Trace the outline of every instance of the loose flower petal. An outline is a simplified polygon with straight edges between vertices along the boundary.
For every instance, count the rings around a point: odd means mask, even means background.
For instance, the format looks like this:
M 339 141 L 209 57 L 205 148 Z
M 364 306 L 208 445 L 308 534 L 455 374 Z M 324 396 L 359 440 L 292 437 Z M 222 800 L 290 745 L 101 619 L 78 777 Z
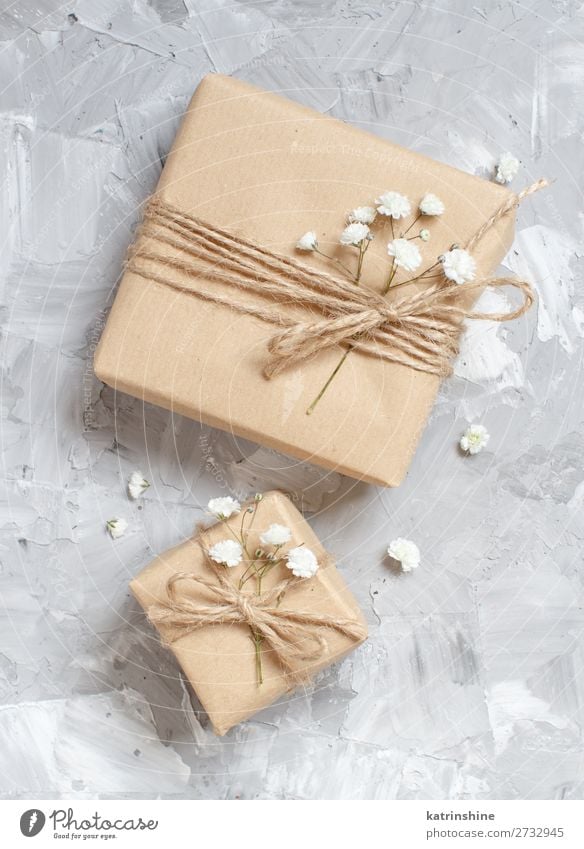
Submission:
M 430 216 L 439 216 L 443 214 L 445 210 L 445 205 L 434 193 L 426 193 L 420 202 L 419 206 L 419 210 L 423 215 Z
M 416 568 L 420 565 L 420 552 L 417 545 L 412 541 L 402 538 L 397 538 L 390 543 L 387 552 L 389 556 L 401 564 L 402 571 L 409 572 Z
M 465 249 L 454 248 L 444 254 L 441 258 L 444 273 L 447 278 L 460 285 L 473 280 L 475 276 L 476 268 L 476 263 L 473 257 Z
M 498 162 L 495 178 L 498 183 L 504 184 L 508 183 L 516 176 L 520 164 L 518 159 L 510 153 L 506 152 L 501 155 Z
M 207 508 L 210 513 L 220 519 L 227 519 L 240 512 L 241 508 L 240 502 L 229 496 L 225 497 L 219 497 L 211 499 L 208 503 Z
M 307 578 L 313 577 L 318 570 L 319 566 L 317 558 L 311 550 L 303 546 L 290 549 L 287 554 L 287 566 L 296 577 Z
M 381 214 L 396 219 L 400 219 L 408 216 L 411 211 L 411 207 L 410 202 L 406 196 L 394 191 L 387 191 L 381 195 L 374 203 L 378 204 L 377 211 Z
M 376 210 L 374 207 L 364 206 L 362 207 L 358 207 L 354 209 L 349 213 L 348 218 L 349 223 L 359 223 L 369 225 L 376 219 Z
M 127 488 L 129 497 L 135 500 L 141 497 L 146 490 L 151 485 L 144 477 L 140 471 L 133 471 L 129 478 Z
M 469 454 L 474 455 L 480 453 L 488 444 L 490 436 L 486 428 L 482 425 L 473 424 L 469 426 L 462 436 L 459 443 L 462 450 Z
M 308 231 L 297 241 L 296 245 L 296 249 L 303 251 L 315 251 L 318 247 L 318 242 L 316 234 L 312 231 Z
M 409 272 L 413 272 L 420 266 L 422 259 L 419 249 L 412 242 L 402 238 L 398 238 L 390 242 L 387 248 L 388 254 L 394 258 L 395 265 Z
M 362 242 L 370 237 L 370 230 L 368 226 L 364 224 L 355 222 L 356 223 L 349 224 L 342 232 L 339 240 L 342 245 L 349 246 L 359 246 Z
M 226 539 L 218 542 L 209 548 L 208 553 L 209 557 L 214 561 L 230 568 L 237 566 L 241 563 L 243 556 L 243 549 L 239 542 L 235 540 Z
M 283 545 L 291 540 L 291 529 L 285 526 L 276 523 L 272 523 L 265 532 L 260 535 L 260 540 L 263 545 Z
M 106 524 L 107 531 L 108 531 L 112 539 L 117 539 L 123 536 L 127 530 L 128 524 L 127 520 L 123 518 L 113 518 L 108 520 Z

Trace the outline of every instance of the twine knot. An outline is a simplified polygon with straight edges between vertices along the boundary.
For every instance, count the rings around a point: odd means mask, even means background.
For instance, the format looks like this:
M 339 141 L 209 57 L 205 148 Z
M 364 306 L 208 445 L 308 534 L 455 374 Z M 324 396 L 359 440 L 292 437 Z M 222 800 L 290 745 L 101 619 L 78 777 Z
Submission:
M 304 579 L 293 577 L 285 580 L 260 595 L 244 592 L 229 582 L 219 569 L 215 569 L 215 581 L 190 573 L 176 573 L 167 582 L 167 600 L 151 606 L 146 614 L 152 623 L 164 626 L 167 630 L 166 641 L 171 643 L 204 627 L 215 624 L 246 624 L 272 651 L 285 673 L 293 683 L 303 683 L 310 677 L 303 664 L 315 662 L 325 653 L 327 645 L 321 629 L 332 629 L 358 643 L 366 637 L 365 629 L 359 622 L 318 613 L 282 607 L 280 603 L 284 593 L 301 583 Z M 195 599 L 185 591 L 189 585 L 193 589 L 210 591 L 214 599 L 207 603 Z

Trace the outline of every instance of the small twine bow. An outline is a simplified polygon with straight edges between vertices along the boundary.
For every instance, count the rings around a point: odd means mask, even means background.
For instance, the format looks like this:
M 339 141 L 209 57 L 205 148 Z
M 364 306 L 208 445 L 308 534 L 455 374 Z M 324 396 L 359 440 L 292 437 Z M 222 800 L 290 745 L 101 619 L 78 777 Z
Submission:
M 153 196 L 146 206 L 142 232 L 152 240 L 149 248 L 141 238 L 131 250 L 127 263 L 128 269 L 139 276 L 205 301 L 221 304 L 236 311 L 285 328 L 267 341 L 270 359 L 265 368 L 265 376 L 271 377 L 333 346 L 342 345 L 384 360 L 443 377 L 452 373 L 452 362 L 458 352 L 460 335 L 464 319 L 506 321 L 522 316 L 533 304 L 534 294 L 528 282 L 513 277 L 489 277 L 458 285 L 444 279 L 406 294 L 398 287 L 386 299 L 368 289 L 344 281 L 207 223 Z M 498 288 L 511 286 L 521 292 L 523 300 L 518 309 L 505 313 L 480 313 L 467 306 L 472 292 L 478 294 L 487 287 Z M 542 178 L 518 194 L 511 194 L 495 213 L 487 219 L 464 247 L 470 252 L 487 232 L 526 197 L 549 184 Z M 285 314 L 285 305 L 301 308 L 305 313 L 318 314 L 318 319 L 306 320 Z M 229 286 L 226 294 L 204 287 L 204 277 Z M 238 291 L 259 296 L 259 301 L 238 300 Z M 195 279 L 194 289 L 180 277 Z M 166 245 L 164 252 L 151 246 Z M 179 272 L 179 279 L 171 275 L 173 270 Z
M 147 616 L 153 624 L 168 627 L 171 633 L 167 640 L 171 643 L 204 627 L 216 624 L 246 624 L 268 644 L 288 677 L 295 684 L 306 682 L 310 676 L 298 664 L 315 662 L 326 651 L 326 641 L 318 629 L 330 628 L 355 641 L 363 640 L 367 633 L 358 622 L 318 613 L 279 607 L 283 594 L 306 579 L 293 577 L 258 595 L 242 591 L 228 581 L 219 570 L 215 570 L 216 580 L 212 581 L 190 573 L 176 573 L 167 582 L 167 601 L 150 607 Z M 188 583 L 197 588 L 204 587 L 214 595 L 216 601 L 208 604 L 195 600 L 181 592 L 180 586 Z

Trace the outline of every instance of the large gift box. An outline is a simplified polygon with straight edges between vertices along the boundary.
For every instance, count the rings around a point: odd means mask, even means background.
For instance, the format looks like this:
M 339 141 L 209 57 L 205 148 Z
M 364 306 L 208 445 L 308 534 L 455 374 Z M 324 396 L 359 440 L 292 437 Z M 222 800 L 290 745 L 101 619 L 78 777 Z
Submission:
M 331 559 L 308 524 L 285 495 L 274 491 L 240 506 L 238 510 L 186 542 L 159 556 L 130 583 L 131 590 L 172 650 L 209 717 L 216 733 L 221 735 L 289 691 L 309 681 L 319 670 L 338 660 L 358 646 L 368 635 L 362 614 Z M 245 553 L 235 556 L 242 530 L 250 560 Z M 216 557 L 236 557 L 226 566 L 212 559 Z M 299 576 L 289 570 L 294 555 Z M 253 634 L 259 635 L 259 647 L 254 643 Z M 257 574 L 263 575 L 259 588 Z
M 311 415 L 306 412 L 337 364 L 344 347 L 329 347 L 266 380 L 264 372 L 275 327 L 253 314 L 230 308 L 231 287 L 216 276 L 217 266 L 198 277 L 185 271 L 174 238 L 161 241 L 142 231 L 134 248 L 146 258 L 155 250 L 166 255 L 171 286 L 154 273 L 149 279 L 128 269 L 124 275 L 96 355 L 95 369 L 99 378 L 116 389 L 293 456 L 362 480 L 396 487 L 404 477 L 439 387 L 440 376 L 390 361 L 353 349 Z M 321 249 L 346 263 L 349 253 L 337 242 L 348 210 L 370 203 L 388 188 L 407 195 L 415 205 L 426 192 L 436 193 L 446 205 L 445 214 L 428 220 L 432 258 L 456 244 L 464 245 L 511 195 L 506 187 L 468 174 L 238 80 L 219 75 L 205 76 L 193 97 L 163 171 L 155 196 L 170 208 L 189 215 L 236 238 L 241 237 L 284 258 L 299 260 L 307 267 L 330 273 L 334 263 L 310 252 L 299 254 L 294 245 L 305 231 L 315 230 Z M 473 250 L 478 276 L 488 275 L 506 253 L 513 238 L 514 214 L 499 219 Z M 375 238 L 368 250 L 360 285 L 379 292 L 388 266 L 387 237 Z M 272 286 L 266 299 L 256 291 L 238 290 L 238 301 L 285 316 L 297 309 Z M 198 286 L 219 294 L 217 301 L 196 297 Z

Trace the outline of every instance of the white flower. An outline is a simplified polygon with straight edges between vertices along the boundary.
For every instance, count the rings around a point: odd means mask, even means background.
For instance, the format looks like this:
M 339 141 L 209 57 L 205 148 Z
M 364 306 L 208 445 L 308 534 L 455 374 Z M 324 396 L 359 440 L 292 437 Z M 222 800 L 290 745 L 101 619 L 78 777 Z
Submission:
M 239 542 L 230 539 L 226 539 L 216 543 L 208 549 L 208 554 L 211 559 L 216 562 L 231 568 L 240 564 L 243 557 L 243 549 Z
M 149 488 L 150 484 L 144 477 L 140 471 L 135 471 L 130 474 L 127 487 L 129 497 L 135 500 L 141 497 L 147 488 Z
M 407 197 L 395 191 L 387 191 L 381 195 L 374 203 L 378 204 L 377 210 L 380 214 L 397 219 L 407 217 L 411 211 L 411 206 Z
M 442 255 L 441 260 L 445 276 L 457 284 L 463 284 L 474 279 L 476 270 L 476 263 L 473 257 L 465 249 L 454 248 Z
M 287 554 L 287 566 L 296 577 L 307 578 L 314 576 L 318 570 L 319 566 L 318 561 L 314 553 L 309 549 L 305 547 L 296 547 L 289 550 Z
M 339 240 L 342 245 L 348 246 L 353 245 L 357 246 L 370 236 L 370 228 L 365 224 L 356 222 L 348 225 L 342 232 Z
M 318 241 L 316 235 L 316 233 L 312 231 L 308 231 L 297 241 L 296 245 L 296 249 L 303 251 L 315 251 L 318 247 Z
M 499 159 L 495 178 L 498 183 L 505 184 L 511 181 L 516 176 L 520 164 L 518 159 L 510 153 L 506 152 L 501 155 Z
M 412 242 L 402 238 L 399 238 L 389 242 L 387 249 L 388 254 L 394 258 L 395 265 L 409 272 L 413 272 L 420 266 L 422 259 L 419 249 Z
M 459 443 L 462 450 L 472 455 L 477 454 L 483 450 L 489 442 L 490 436 L 486 428 L 482 425 L 473 424 L 469 426 L 462 436 Z
M 241 504 L 230 496 L 213 498 L 209 501 L 207 507 L 209 512 L 220 519 L 228 519 L 233 515 L 239 513 L 241 509 Z
M 430 216 L 439 216 L 443 214 L 445 210 L 445 205 L 434 193 L 426 193 L 420 202 L 419 206 L 419 210 L 423 215 Z
M 374 207 L 365 206 L 363 207 L 357 207 L 350 212 L 348 216 L 348 221 L 351 223 L 359 223 L 369 225 L 373 222 L 376 216 L 376 211 Z
M 425 228 L 424 228 L 420 230 L 419 236 L 422 241 L 426 242 L 430 240 L 431 235 L 429 230 Z
M 112 539 L 117 539 L 123 536 L 128 527 L 128 523 L 126 519 L 122 518 L 113 518 L 108 520 L 106 524 L 107 531 L 108 531 Z
M 273 522 L 265 532 L 260 535 L 260 540 L 263 545 L 275 545 L 279 546 L 291 541 L 291 530 L 287 527 Z
M 416 544 L 409 540 L 402 538 L 397 538 L 390 543 L 387 552 L 390 557 L 400 562 L 403 572 L 409 572 L 418 567 L 420 563 L 420 552 Z

